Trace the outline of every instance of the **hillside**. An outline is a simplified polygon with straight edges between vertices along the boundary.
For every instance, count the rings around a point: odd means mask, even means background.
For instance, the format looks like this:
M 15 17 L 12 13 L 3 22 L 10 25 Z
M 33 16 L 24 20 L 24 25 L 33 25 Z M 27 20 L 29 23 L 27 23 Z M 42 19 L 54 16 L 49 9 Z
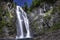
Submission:
M 29 21 L 30 26 L 31 34 L 32 35 L 34 40 L 60 40 L 60 0 L 54 0 L 56 1 L 52 0 L 48 1 L 49 0 L 33 0 L 33 2 L 30 8 L 29 9 L 25 3 L 25 6 L 23 7 L 24 11 L 26 11 Z M 11 0 L 8 1 L 8 0 L 3 1 L 5 0 L 0 0 L 0 38 L 15 38 L 16 36 L 16 24 L 17 20 L 16 22 L 17 17 L 16 19 L 16 14 L 15 10 L 16 6 L 14 3 L 13 4 Z

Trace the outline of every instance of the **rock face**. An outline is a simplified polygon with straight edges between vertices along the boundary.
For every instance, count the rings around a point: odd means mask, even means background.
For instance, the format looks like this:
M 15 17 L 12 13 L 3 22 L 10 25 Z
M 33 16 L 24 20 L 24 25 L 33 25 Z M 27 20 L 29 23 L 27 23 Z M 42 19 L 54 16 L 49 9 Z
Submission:
M 31 31 L 32 29 L 33 31 L 32 30 L 34 36 L 35 34 L 36 36 L 43 33 L 48 29 L 50 28 L 56 23 L 60 21 L 60 18 L 58 17 L 60 17 L 58 12 L 54 12 L 53 14 L 53 6 L 46 4 L 45 6 L 45 4 L 41 7 L 39 7 L 35 9 L 34 8 L 30 14 L 28 14 L 28 15 L 30 22 Z M 46 5 L 47 5 L 47 6 L 46 7 Z M 52 10 L 51 11 L 51 9 L 52 9 Z M 57 21 L 57 19 L 58 19 L 58 20 Z
M 7 2 L 1 2 L 0 5 L 1 3 L 0 8 L 0 17 L 2 17 L 2 20 L 0 22 L 0 38 L 13 38 L 15 35 L 16 30 L 15 32 L 16 28 L 15 30 L 16 26 L 14 26 L 15 24 L 15 17 L 16 19 L 14 12 L 14 8 L 12 8 L 12 4 L 10 2 L 6 3 Z

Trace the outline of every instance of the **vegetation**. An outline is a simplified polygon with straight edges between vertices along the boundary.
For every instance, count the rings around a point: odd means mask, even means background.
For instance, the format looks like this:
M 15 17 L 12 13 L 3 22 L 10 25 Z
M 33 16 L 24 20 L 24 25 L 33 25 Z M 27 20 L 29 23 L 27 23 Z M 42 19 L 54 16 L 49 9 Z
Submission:
M 48 29 L 48 32 L 52 32 L 60 29 L 60 22 L 56 22 L 58 23 L 55 23 L 52 27 Z

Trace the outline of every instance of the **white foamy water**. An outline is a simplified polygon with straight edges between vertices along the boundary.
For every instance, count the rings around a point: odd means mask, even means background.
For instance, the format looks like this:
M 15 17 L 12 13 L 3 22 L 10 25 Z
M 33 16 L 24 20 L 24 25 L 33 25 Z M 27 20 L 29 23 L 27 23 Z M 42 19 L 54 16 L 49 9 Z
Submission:
M 29 25 L 29 21 L 27 17 L 27 15 L 23 10 L 21 7 L 17 6 L 17 8 L 16 12 L 18 24 L 16 24 L 20 26 L 17 26 L 17 34 L 16 39 L 27 38 L 31 38 L 30 34 Z M 24 22 L 26 30 L 27 32 L 25 37 L 24 35 L 23 26 L 23 22 Z

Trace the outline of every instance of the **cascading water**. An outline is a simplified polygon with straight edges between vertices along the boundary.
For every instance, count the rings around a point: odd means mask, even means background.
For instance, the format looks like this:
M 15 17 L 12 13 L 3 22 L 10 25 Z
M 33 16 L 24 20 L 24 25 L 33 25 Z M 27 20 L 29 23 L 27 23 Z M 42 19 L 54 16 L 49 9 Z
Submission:
M 17 36 L 16 36 L 16 39 L 31 38 L 31 35 L 30 35 L 30 30 L 29 30 L 29 22 L 27 17 L 27 15 L 20 6 L 17 6 L 16 15 L 17 15 L 17 23 L 16 23 L 17 24 Z M 23 22 L 24 23 L 27 32 L 26 34 L 26 36 L 24 36 Z M 18 24 L 17 23 L 18 23 Z

